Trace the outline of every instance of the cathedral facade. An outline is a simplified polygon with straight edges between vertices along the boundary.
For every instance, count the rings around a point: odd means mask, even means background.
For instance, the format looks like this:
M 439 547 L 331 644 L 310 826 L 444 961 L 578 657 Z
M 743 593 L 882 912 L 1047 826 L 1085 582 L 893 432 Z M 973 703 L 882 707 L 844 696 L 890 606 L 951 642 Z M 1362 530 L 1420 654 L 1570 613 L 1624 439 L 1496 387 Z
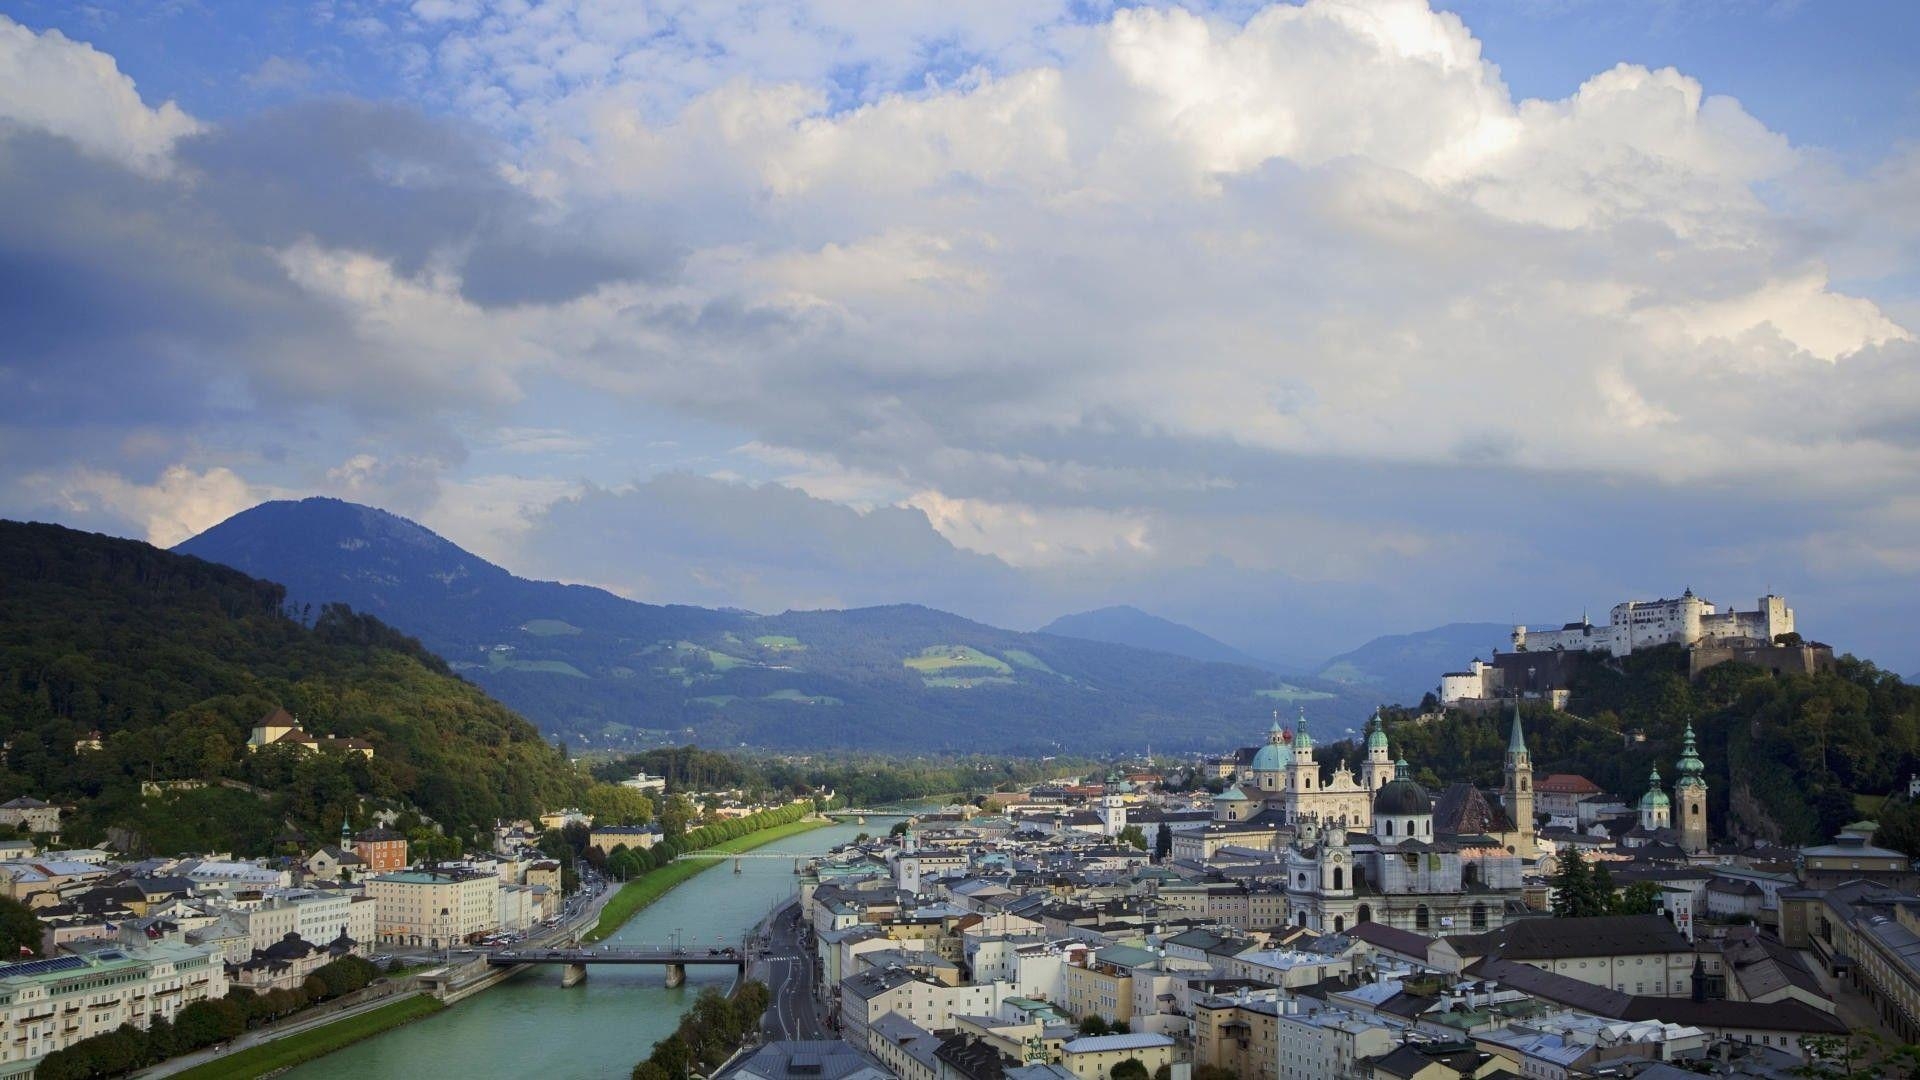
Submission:
M 1314 756 L 1314 743 L 1303 711 L 1292 731 L 1283 728 L 1276 717 L 1265 745 L 1259 747 L 1237 785 L 1246 803 L 1259 810 L 1243 805 L 1234 807 L 1235 819 L 1243 820 L 1262 810 L 1274 813 L 1283 826 L 1295 828 L 1308 822 L 1362 829 L 1370 827 L 1373 795 L 1393 778 L 1393 767 L 1383 726 L 1377 715 L 1368 725 L 1367 754 L 1357 778 L 1345 762 L 1338 763 L 1330 777 L 1323 774 Z
M 1383 723 L 1377 715 L 1368 725 L 1365 759 L 1357 776 L 1343 763 L 1325 776 L 1313 756 L 1313 741 L 1304 715 L 1289 732 L 1276 722 L 1235 786 L 1216 800 L 1216 827 L 1231 833 L 1265 824 L 1270 829 L 1284 870 L 1287 923 L 1336 934 L 1366 921 L 1434 936 L 1474 933 L 1502 926 L 1520 901 L 1523 866 L 1536 855 L 1531 765 L 1516 705 L 1506 757 L 1505 781 L 1497 800 L 1467 785 L 1455 785 L 1442 805 L 1452 816 L 1436 822 L 1435 798 L 1414 778 L 1406 761 L 1393 762 Z

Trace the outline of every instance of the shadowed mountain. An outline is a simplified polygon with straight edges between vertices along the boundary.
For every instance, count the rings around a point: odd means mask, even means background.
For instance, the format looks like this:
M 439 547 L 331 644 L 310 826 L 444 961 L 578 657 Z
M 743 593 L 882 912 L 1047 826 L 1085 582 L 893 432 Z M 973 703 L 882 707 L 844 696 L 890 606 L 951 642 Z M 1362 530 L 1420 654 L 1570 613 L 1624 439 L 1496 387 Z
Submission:
M 1413 705 L 1425 694 L 1437 689 L 1442 673 L 1463 669 L 1473 657 L 1489 658 L 1494 647 L 1507 644 L 1512 627 L 1497 623 L 1453 623 L 1429 630 L 1375 638 L 1358 648 L 1330 659 L 1313 673 L 1319 678 L 1354 688 L 1368 689 L 1386 699 Z
M 1200 631 L 1127 605 L 1119 605 L 1063 616 L 1042 627 L 1039 632 L 1146 649 L 1208 662 L 1229 663 L 1274 670 L 1276 666 L 1257 659 Z
M 1214 663 L 1112 643 L 998 629 L 944 612 L 912 605 L 771 614 L 637 603 L 594 588 L 522 579 L 396 514 L 330 499 L 262 503 L 181 544 L 178 550 L 285 584 L 295 604 L 349 603 L 418 637 L 458 671 L 540 724 L 549 734 L 586 746 L 630 746 L 692 741 L 779 747 L 855 747 L 902 750 L 1111 750 L 1144 746 L 1222 748 L 1255 740 L 1272 710 L 1303 703 L 1338 726 L 1358 722 L 1371 707 L 1376 693 L 1291 685 L 1247 664 Z

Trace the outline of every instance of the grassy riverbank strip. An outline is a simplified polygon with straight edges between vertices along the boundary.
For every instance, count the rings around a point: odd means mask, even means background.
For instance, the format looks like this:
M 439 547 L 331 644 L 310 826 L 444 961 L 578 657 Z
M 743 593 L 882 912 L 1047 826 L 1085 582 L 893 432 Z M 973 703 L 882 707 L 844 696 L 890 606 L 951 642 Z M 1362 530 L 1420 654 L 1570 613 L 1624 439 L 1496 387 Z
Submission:
M 430 996 L 419 995 L 247 1049 L 176 1074 L 177 1080 L 251 1080 L 305 1063 L 352 1044 L 440 1011 L 446 1006 Z
M 718 858 L 672 862 L 625 883 L 605 905 L 595 926 L 580 936 L 584 943 L 593 943 L 609 936 L 642 910 L 680 884 L 726 860 Z M 831 820 L 810 818 L 771 827 L 713 845 L 714 849 L 737 853 L 833 824 Z

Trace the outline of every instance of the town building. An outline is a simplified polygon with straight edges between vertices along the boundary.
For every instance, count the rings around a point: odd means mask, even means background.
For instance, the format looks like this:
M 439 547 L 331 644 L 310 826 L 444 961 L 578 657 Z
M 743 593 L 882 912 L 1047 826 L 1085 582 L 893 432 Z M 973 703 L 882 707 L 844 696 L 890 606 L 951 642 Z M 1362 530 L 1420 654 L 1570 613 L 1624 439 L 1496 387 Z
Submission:
M 59 834 L 61 827 L 62 807 L 23 794 L 0 804 L 0 823 L 18 828 L 23 826 L 31 832 L 39 834 Z
M 146 1029 L 156 1017 L 171 1020 L 189 1003 L 225 997 L 228 984 L 219 952 L 208 947 L 162 942 L 136 948 L 114 944 L 64 955 L 0 966 L 0 1074 L 26 1075 L 21 1066 L 87 1038 L 112 1032 L 123 1025 Z
M 617 825 L 593 826 L 589 833 L 589 847 L 596 848 L 603 854 L 610 854 L 616 849 L 623 846 L 632 851 L 647 850 L 664 837 L 658 825 L 645 825 Z
M 402 833 L 383 827 L 375 827 L 364 830 L 352 837 L 351 850 L 363 861 L 365 871 L 376 874 L 392 872 L 406 868 L 409 862 L 409 842 Z
M 376 903 L 376 937 L 380 943 L 443 948 L 463 943 L 498 929 L 499 880 L 495 875 L 469 870 L 420 869 L 377 875 L 366 880 L 366 892 Z

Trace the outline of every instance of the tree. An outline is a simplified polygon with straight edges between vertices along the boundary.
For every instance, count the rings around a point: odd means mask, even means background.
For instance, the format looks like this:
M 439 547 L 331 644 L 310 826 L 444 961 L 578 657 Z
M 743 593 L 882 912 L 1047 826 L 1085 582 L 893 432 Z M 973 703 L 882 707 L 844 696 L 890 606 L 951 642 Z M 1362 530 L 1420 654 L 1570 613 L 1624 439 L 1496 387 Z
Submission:
M 1660 909 L 1661 889 L 1652 882 L 1643 881 L 1633 883 L 1612 899 L 1607 913 L 1615 915 L 1637 915 L 1656 914 Z
M 890 829 L 888 835 L 890 838 L 903 836 L 911 829 L 911 822 L 904 820 L 894 823 Z
M 698 810 L 691 800 L 684 795 L 674 794 L 669 797 L 659 811 L 659 821 L 662 832 L 669 839 L 677 838 L 685 833 L 689 825 L 697 820 Z
M 1116 837 L 1119 841 L 1142 851 L 1147 850 L 1148 842 L 1142 829 L 1138 824 L 1129 824 L 1120 830 Z
M 1143 1063 L 1135 1058 L 1128 1058 L 1114 1065 L 1110 1071 L 1111 1080 L 1149 1080 L 1149 1072 Z
M 1156 862 L 1162 862 L 1169 858 L 1171 854 L 1173 837 L 1169 822 L 1162 821 L 1157 831 L 1154 844 L 1153 857 Z
M 1079 1033 L 1084 1036 L 1101 1036 L 1109 1033 L 1109 1027 L 1104 1018 L 1097 1014 L 1089 1014 L 1080 1020 L 1078 1026 Z
M 652 820 L 654 813 L 653 802 L 638 791 L 621 785 L 596 783 L 588 789 L 583 807 L 593 818 L 596 826 L 622 826 L 643 825 Z
M 1591 869 L 1587 893 L 1582 899 L 1577 915 L 1589 917 L 1611 913 L 1616 900 L 1616 892 L 1610 871 L 1604 862 L 1596 862 Z
M 0 896 L 0 956 L 10 961 L 30 952 L 37 955 L 40 950 L 42 939 L 42 927 L 31 909 L 21 902 Z
M 1551 880 L 1553 891 L 1551 909 L 1554 917 L 1577 917 L 1580 913 L 1579 909 L 1590 889 L 1588 869 L 1579 849 L 1569 845 L 1558 857 L 1556 870 Z
M 1192 1080 L 1240 1080 L 1239 1074 L 1218 1065 L 1197 1065 L 1192 1072 Z

